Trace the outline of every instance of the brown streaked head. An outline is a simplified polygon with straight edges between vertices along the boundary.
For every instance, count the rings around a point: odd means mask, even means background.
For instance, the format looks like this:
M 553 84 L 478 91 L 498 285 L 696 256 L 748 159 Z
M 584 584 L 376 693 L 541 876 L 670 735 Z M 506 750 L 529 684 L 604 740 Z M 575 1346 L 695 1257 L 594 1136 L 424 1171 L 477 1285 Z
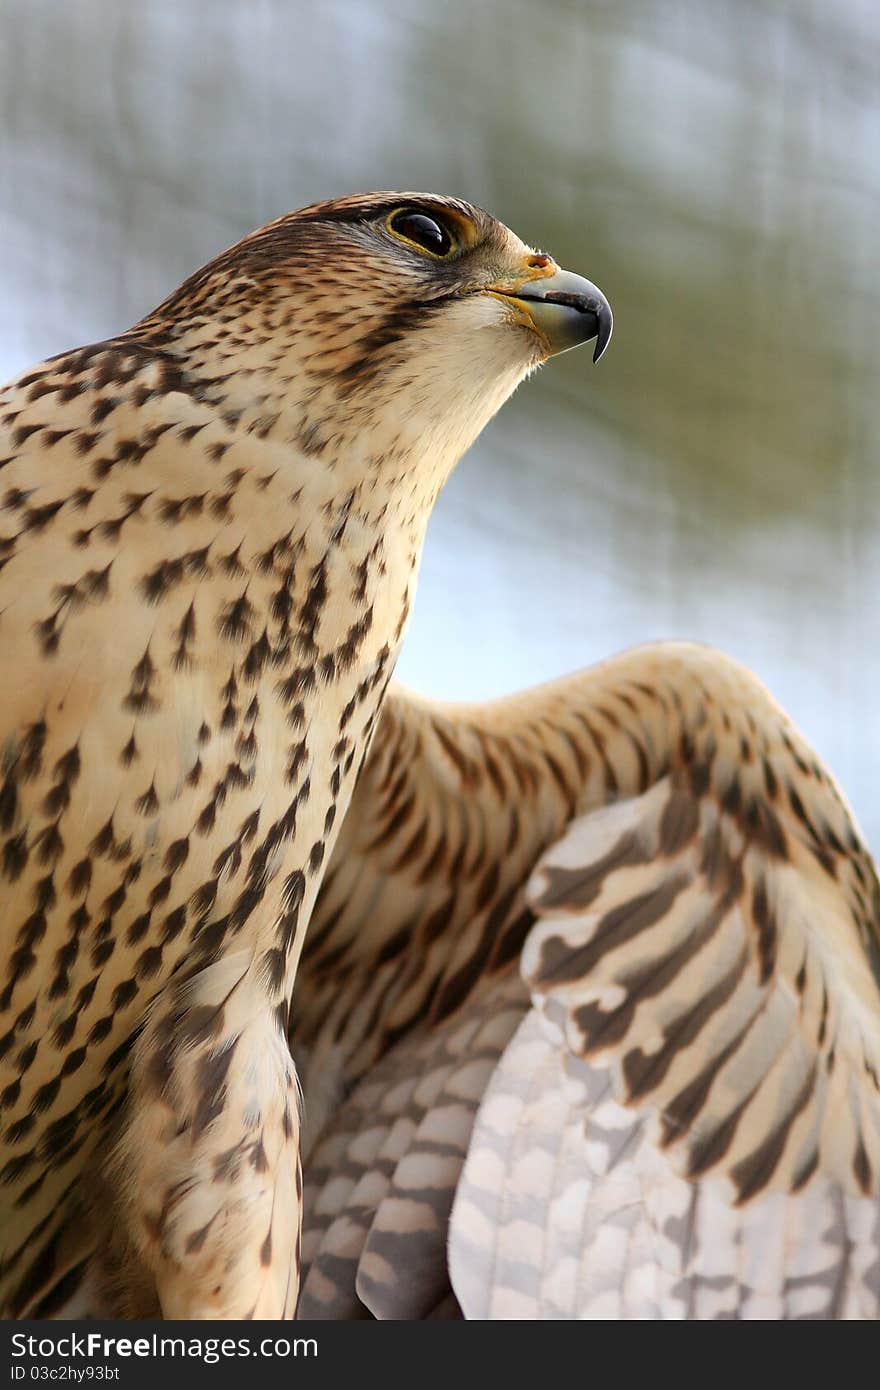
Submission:
M 241 364 L 263 391 L 272 379 L 287 408 L 298 411 L 303 428 L 320 426 L 323 437 L 355 423 L 361 437 L 384 405 L 383 424 L 450 454 L 460 455 L 520 381 L 549 356 L 595 338 L 597 359 L 611 335 L 611 310 L 603 294 L 590 282 L 559 269 L 550 256 L 535 251 L 486 211 L 461 200 L 432 194 L 387 192 L 352 196 L 311 206 L 282 217 L 255 232 L 197 272 L 133 331 L 133 336 L 188 346 L 202 336 L 232 369 Z

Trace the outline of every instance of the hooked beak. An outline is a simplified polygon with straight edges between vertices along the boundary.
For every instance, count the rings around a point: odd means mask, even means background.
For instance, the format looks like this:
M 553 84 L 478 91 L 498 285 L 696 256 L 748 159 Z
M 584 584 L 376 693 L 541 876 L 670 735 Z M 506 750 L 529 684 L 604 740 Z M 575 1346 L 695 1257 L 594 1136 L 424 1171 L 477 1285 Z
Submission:
M 561 353 L 595 338 L 594 363 L 601 358 L 612 336 L 613 318 L 611 307 L 602 292 L 588 280 L 566 270 L 558 270 L 549 276 L 528 280 L 513 291 L 494 289 L 489 291 L 518 308 L 545 343 L 549 356 Z

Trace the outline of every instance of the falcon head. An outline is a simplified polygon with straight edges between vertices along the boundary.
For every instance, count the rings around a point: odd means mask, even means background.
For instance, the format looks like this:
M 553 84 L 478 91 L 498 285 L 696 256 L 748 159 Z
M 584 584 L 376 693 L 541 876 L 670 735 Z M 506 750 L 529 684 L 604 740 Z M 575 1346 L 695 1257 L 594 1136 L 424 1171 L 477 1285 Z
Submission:
M 436 470 L 445 475 L 520 381 L 549 356 L 595 338 L 597 361 L 612 335 L 612 314 L 605 296 L 589 281 L 560 269 L 550 256 L 532 249 L 486 211 L 453 198 L 413 193 L 375 193 L 320 203 L 282 217 L 257 231 L 195 274 L 134 332 L 175 338 L 196 361 L 199 338 L 232 369 L 223 379 L 231 392 L 252 396 L 282 412 L 286 439 L 312 455 L 353 449 L 361 459 L 430 453 Z

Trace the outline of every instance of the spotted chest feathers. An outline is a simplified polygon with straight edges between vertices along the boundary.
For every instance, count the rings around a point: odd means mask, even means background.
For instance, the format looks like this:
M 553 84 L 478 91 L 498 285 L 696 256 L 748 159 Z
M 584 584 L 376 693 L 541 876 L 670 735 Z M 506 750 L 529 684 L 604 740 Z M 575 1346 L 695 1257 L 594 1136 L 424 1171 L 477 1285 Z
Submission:
M 2 1266 L 11 1307 L 27 1306 L 34 1256 L 53 1229 L 53 1214 L 78 1187 L 90 1155 L 107 1142 L 126 1092 L 129 1047 L 147 1003 L 176 971 L 192 977 L 222 953 L 247 948 L 283 1038 L 287 998 L 305 924 L 406 625 L 422 538 L 417 514 L 381 511 L 375 485 L 350 485 L 252 413 L 217 415 L 217 401 L 199 401 L 161 359 L 110 350 L 79 363 L 62 360 L 21 381 L 6 415 L 0 474 L 0 559 L 12 598 L 0 618 L 0 637 L 21 659 L 5 676 L 0 787 L 0 858 L 7 939 L 13 942 L 0 992 L 0 1181 L 7 1210 Z M 64 428 L 49 428 L 46 401 L 61 395 Z M 36 430 L 44 446 L 33 458 L 16 454 Z M 124 407 L 138 402 L 138 432 L 123 429 Z

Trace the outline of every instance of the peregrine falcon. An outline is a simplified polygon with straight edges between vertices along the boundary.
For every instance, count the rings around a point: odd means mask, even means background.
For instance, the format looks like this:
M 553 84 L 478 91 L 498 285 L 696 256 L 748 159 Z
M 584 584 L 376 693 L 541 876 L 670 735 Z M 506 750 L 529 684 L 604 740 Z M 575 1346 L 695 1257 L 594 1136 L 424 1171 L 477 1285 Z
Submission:
M 460 457 L 519 382 L 551 354 L 595 338 L 599 357 L 612 331 L 605 296 L 468 203 L 431 195 L 380 193 L 315 205 L 275 221 L 209 263 L 131 330 L 28 369 L 0 393 L 0 639 L 3 645 L 0 877 L 3 911 L 0 1157 L 2 1306 L 7 1315 L 29 1314 L 82 1263 L 84 1240 L 98 1247 L 92 1269 L 121 1315 L 230 1318 L 291 1316 L 298 1296 L 301 1180 L 297 1083 L 286 1035 L 305 931 L 371 737 L 409 616 L 426 523 L 438 493 Z

